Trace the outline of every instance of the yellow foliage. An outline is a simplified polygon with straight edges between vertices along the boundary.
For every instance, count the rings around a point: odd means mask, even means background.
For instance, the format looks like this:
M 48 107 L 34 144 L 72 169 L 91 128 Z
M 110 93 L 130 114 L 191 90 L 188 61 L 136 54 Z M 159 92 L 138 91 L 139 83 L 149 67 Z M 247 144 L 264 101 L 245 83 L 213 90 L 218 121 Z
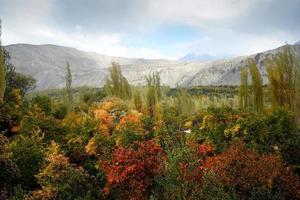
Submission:
M 88 155 L 96 155 L 97 151 L 97 142 L 95 138 L 93 136 L 89 141 L 87 145 L 85 146 L 85 150 Z
M 184 127 L 189 129 L 192 128 L 192 121 L 187 121 L 184 126 L 186 126 Z
M 82 113 L 69 112 L 63 120 L 63 125 L 72 129 L 72 128 L 76 128 L 77 126 L 82 124 L 86 122 L 87 118 L 87 116 Z

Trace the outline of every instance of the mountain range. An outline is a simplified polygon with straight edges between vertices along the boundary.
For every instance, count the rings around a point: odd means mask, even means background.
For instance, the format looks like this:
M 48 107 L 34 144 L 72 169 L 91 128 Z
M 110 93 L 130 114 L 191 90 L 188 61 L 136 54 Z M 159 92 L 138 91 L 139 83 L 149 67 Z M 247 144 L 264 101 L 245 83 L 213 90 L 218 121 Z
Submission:
M 109 69 L 113 61 L 119 63 L 123 74 L 132 85 L 145 84 L 145 76 L 157 71 L 160 75 L 162 84 L 172 87 L 180 86 L 185 87 L 190 87 L 200 85 L 238 85 L 240 80 L 240 69 L 245 66 L 249 58 L 255 58 L 263 77 L 264 84 L 267 82 L 267 75 L 263 62 L 268 56 L 273 55 L 279 51 L 282 47 L 252 55 L 238 57 L 227 59 L 212 61 L 204 61 L 185 59 L 174 60 L 158 59 L 125 58 L 102 55 L 92 52 L 86 52 L 73 48 L 54 45 L 13 44 L 4 47 L 10 54 L 11 58 L 11 62 L 15 67 L 17 72 L 33 76 L 37 81 L 37 90 L 57 88 L 61 88 L 65 86 L 66 63 L 70 63 L 73 79 L 73 86 L 82 86 L 101 87 L 104 85 L 106 76 L 109 74 Z M 300 59 L 300 42 L 291 45 L 295 52 Z

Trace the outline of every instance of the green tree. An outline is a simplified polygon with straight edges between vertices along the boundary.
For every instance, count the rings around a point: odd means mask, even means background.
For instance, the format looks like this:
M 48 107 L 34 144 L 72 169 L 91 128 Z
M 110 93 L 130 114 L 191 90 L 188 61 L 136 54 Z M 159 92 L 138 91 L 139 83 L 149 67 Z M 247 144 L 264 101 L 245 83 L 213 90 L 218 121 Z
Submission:
M 47 114 L 51 114 L 52 108 L 51 110 L 51 106 L 52 106 L 50 97 L 46 96 L 42 96 L 38 95 L 34 97 L 33 97 L 31 101 L 31 106 L 36 106 L 40 108 L 41 110 Z
M 140 112 L 142 109 L 142 105 L 143 107 L 142 102 L 142 96 L 140 87 L 136 87 L 135 89 L 133 98 L 135 109 Z
M 240 85 L 239 94 L 240 102 L 240 106 L 242 110 L 247 111 L 248 109 L 248 71 L 246 67 L 245 67 L 241 69 L 241 75 Z
M 263 83 L 262 77 L 260 72 L 256 64 L 254 59 L 251 59 L 249 62 L 249 69 L 252 81 L 253 96 L 253 100 L 254 108 L 256 112 L 261 112 L 263 111 L 264 103 Z
M 183 115 L 187 116 L 193 114 L 194 110 L 195 112 L 195 107 L 194 103 L 193 98 L 186 90 L 182 89 L 180 89 L 176 96 L 177 98 L 177 106 L 180 114 Z
M 106 82 L 104 87 L 107 94 L 107 95 L 119 97 L 119 98 L 127 100 L 128 99 L 131 97 L 131 89 L 130 85 L 127 80 L 122 74 L 120 67 L 120 66 L 118 63 L 112 62 L 112 66 L 110 70 L 110 77 L 106 79 Z
M 31 136 L 27 136 L 19 135 L 13 139 L 10 145 L 12 153 L 12 159 L 17 165 L 20 170 L 20 175 L 17 180 L 18 183 L 21 184 L 24 189 L 30 190 L 35 189 L 38 185 L 35 176 L 38 173 L 43 161 L 43 153 L 42 138 L 42 134 L 37 131 L 33 132 Z
M 162 97 L 161 82 L 159 73 L 154 73 L 156 74 L 152 76 L 154 76 L 155 89 L 156 89 L 157 100 L 159 101 L 163 98 Z
M 160 78 L 158 73 L 153 73 L 153 74 L 146 77 L 147 85 L 147 103 L 148 111 L 151 116 L 153 116 L 158 113 L 155 113 L 157 106 L 158 108 L 157 104 L 161 101 L 162 95 L 160 83 Z
M 66 83 L 66 92 L 67 98 L 68 112 L 74 111 L 73 110 L 73 102 L 72 85 L 72 75 L 69 62 L 67 62 L 66 67 L 66 71 L 67 71 L 65 79 Z
M 294 111 L 296 102 L 296 95 L 297 71 L 299 71 L 299 62 L 295 55 L 294 51 L 289 45 L 285 45 L 282 50 L 271 59 L 268 59 L 266 63 L 267 67 L 268 76 L 269 82 L 269 87 L 271 92 L 272 98 L 272 104 L 274 109 L 279 107 Z
M 0 133 L 0 182 L 0 198 L 3 199 L 8 199 L 8 193 L 11 188 L 15 185 L 16 180 L 19 175 L 19 170 L 16 164 L 12 161 L 11 156 L 11 151 L 9 147 L 9 142 L 8 138 L 7 138 Z
M 6 88 L 4 98 L 5 101 L 10 101 L 10 98 L 12 98 L 15 89 L 19 90 L 22 98 L 26 95 L 25 94 L 34 89 L 35 89 L 35 85 L 36 81 L 33 77 L 29 75 L 25 75 L 18 73 L 15 71 L 15 67 L 10 63 L 10 59 L 11 59 L 9 52 L 4 49 L 3 48 L 4 61 L 6 68 Z

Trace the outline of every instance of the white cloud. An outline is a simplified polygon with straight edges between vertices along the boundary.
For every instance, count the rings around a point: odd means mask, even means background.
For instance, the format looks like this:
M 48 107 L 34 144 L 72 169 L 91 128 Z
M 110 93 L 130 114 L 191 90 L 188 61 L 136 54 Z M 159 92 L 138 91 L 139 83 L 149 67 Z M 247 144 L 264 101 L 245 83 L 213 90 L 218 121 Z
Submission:
M 20 31 L 18 35 L 14 31 L 6 30 L 6 33 L 3 38 L 6 44 L 15 43 L 19 43 L 24 42 L 32 44 L 54 44 L 71 47 L 77 48 L 86 51 L 92 51 L 101 54 L 105 55 L 126 57 L 145 58 L 157 59 L 160 58 L 169 58 L 162 54 L 156 50 L 148 48 L 136 48 L 128 46 L 122 45 L 122 38 L 121 34 L 117 33 L 98 33 L 96 34 L 86 33 L 78 26 L 74 27 L 74 32 L 70 33 L 65 33 L 59 30 L 51 29 L 48 27 L 39 26 L 34 29 L 29 32 L 31 33 L 21 34 L 23 37 L 19 37 Z
M 142 0 L 113 0 L 109 2 L 98 0 L 91 0 L 85 4 L 78 0 L 28 0 L 24 1 L 18 0 L 0 1 L 0 11 L 3 22 L 3 44 L 23 43 L 42 44 L 49 43 L 73 47 L 88 51 L 94 51 L 101 54 L 129 57 L 160 58 L 171 58 L 188 53 L 195 52 L 216 55 L 236 55 L 251 54 L 280 46 L 285 42 L 294 42 L 299 40 L 299 27 L 294 23 L 300 15 L 295 12 L 299 6 L 299 0 L 288 0 L 284 1 L 276 0 Z M 143 45 L 143 40 L 147 40 L 147 36 L 169 24 L 181 24 L 194 27 L 204 37 L 181 44 L 170 44 L 158 47 L 160 50 Z M 138 34 L 139 41 L 139 47 L 135 47 L 131 44 L 125 43 L 130 37 L 133 42 Z M 58 14 L 62 18 L 55 18 Z
M 173 22 L 194 25 L 192 26 L 201 27 L 212 26 L 216 24 L 224 26 L 228 26 L 228 23 L 222 23 L 225 21 L 229 21 L 235 19 L 239 16 L 243 15 L 243 13 L 247 12 L 253 8 L 257 0 L 246 1 L 242 0 L 191 0 L 187 1 L 177 0 L 149 0 L 149 14 L 158 20 L 162 20 L 166 22 Z

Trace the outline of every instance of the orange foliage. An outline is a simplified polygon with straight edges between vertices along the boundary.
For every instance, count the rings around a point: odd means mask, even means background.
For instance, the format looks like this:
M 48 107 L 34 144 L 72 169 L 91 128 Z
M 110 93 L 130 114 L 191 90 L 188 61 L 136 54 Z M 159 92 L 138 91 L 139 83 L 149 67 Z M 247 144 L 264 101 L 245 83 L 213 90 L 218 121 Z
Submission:
M 99 120 L 100 122 L 99 126 L 98 124 L 98 129 L 105 135 L 110 135 L 110 131 L 113 127 L 113 123 L 114 119 L 106 110 L 101 109 L 97 109 L 93 111 L 95 118 Z
M 136 132 L 136 133 L 140 133 L 144 132 L 142 127 L 141 118 L 141 114 L 139 113 L 131 113 L 129 114 L 123 115 L 120 119 L 120 121 L 116 127 L 116 130 L 119 131 L 126 130 L 130 129 Z

